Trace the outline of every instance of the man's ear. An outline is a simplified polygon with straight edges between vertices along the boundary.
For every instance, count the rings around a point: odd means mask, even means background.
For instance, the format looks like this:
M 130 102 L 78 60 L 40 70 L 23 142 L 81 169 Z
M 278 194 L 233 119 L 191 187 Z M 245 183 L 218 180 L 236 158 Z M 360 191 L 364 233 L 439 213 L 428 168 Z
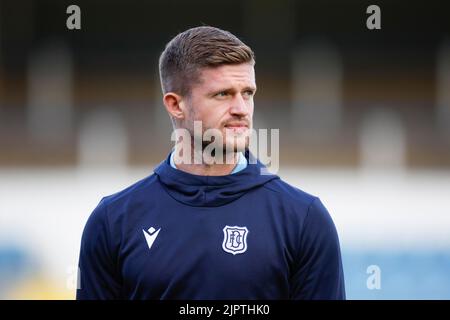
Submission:
M 177 94 L 172 92 L 169 92 L 165 94 L 163 98 L 163 102 L 170 116 L 171 116 L 176 120 L 181 120 L 185 118 L 185 106 L 183 100 L 181 96 Z

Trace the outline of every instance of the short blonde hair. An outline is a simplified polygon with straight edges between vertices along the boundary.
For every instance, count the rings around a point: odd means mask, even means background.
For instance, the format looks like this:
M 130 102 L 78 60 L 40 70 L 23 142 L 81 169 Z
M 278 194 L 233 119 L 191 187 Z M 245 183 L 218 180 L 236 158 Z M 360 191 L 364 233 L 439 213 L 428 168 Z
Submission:
M 159 59 L 159 72 L 163 94 L 169 92 L 173 92 L 182 95 L 189 95 L 192 84 L 200 81 L 199 77 L 201 68 L 210 67 L 216 67 L 228 64 L 255 63 L 254 53 L 250 48 L 234 35 L 229 32 L 210 26 L 201 26 L 189 29 L 175 36 L 166 46 Z

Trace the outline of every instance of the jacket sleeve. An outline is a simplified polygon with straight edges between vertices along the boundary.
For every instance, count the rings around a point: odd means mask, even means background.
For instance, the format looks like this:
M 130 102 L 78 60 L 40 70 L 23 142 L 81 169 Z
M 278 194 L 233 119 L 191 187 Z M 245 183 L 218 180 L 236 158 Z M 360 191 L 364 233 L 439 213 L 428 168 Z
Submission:
M 344 278 L 338 234 L 332 219 L 327 210 L 323 205 L 320 199 L 316 198 L 309 207 L 302 229 L 298 255 L 293 274 L 291 278 L 291 299 L 324 300 L 345 300 L 345 289 Z
M 103 199 L 92 213 L 89 218 L 85 226 L 82 237 L 79 259 L 78 279 L 79 277 L 77 292 L 76 296 L 77 300 L 108 299 L 119 299 L 121 290 L 121 282 L 118 276 L 116 265 L 117 257 L 111 249 L 111 238 L 106 209 Z

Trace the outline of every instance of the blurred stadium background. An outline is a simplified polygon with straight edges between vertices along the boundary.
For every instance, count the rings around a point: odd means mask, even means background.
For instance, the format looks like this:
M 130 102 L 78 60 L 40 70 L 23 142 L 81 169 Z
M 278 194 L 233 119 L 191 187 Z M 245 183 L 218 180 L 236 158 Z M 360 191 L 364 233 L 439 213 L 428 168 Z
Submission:
M 280 175 L 295 186 L 320 196 L 330 211 L 340 233 L 348 299 L 450 299 L 450 19 L 443 1 L 293 1 L 289 0 L 167 1 L 24 1 L 0 0 L 0 299 L 73 299 L 80 238 L 85 221 L 102 196 L 113 193 L 149 174 L 170 150 L 170 122 L 162 105 L 157 69 L 157 59 L 166 42 L 178 32 L 202 24 L 213 25 L 234 32 L 255 50 L 258 91 L 255 101 L 255 128 L 280 128 Z M 381 6 L 382 30 L 370 31 L 366 28 L 366 9 L 371 3 Z M 66 27 L 66 7 L 76 3 L 81 9 L 81 30 L 69 31 Z M 367 267 L 377 265 L 381 271 L 381 289 L 369 289 Z

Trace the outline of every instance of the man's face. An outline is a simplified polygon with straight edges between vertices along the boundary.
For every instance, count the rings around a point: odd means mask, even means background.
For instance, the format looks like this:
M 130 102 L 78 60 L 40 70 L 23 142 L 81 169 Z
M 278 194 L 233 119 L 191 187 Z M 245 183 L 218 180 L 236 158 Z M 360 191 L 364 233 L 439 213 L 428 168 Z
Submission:
M 253 65 L 249 63 L 234 65 L 227 65 L 211 68 L 205 68 L 200 71 L 200 81 L 191 88 L 191 93 L 190 98 L 185 100 L 187 104 L 185 118 L 182 125 L 193 134 L 194 132 L 194 121 L 202 121 L 202 133 L 209 129 L 216 129 L 221 132 L 223 140 L 223 146 L 224 150 L 235 151 L 243 151 L 248 145 L 248 137 L 251 133 L 254 104 L 253 98 L 256 91 L 255 74 Z

